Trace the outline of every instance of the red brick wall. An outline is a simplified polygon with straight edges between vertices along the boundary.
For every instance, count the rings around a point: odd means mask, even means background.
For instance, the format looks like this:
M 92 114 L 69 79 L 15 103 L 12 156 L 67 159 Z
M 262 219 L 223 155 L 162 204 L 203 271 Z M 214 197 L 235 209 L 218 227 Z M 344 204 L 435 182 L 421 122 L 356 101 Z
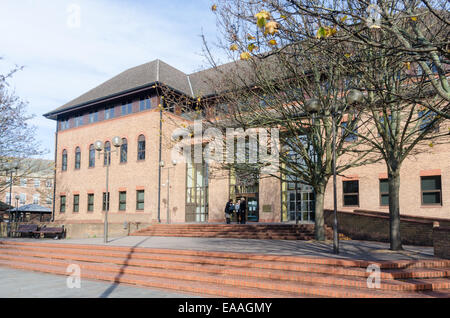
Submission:
M 358 211 L 356 210 L 352 212 L 344 211 L 338 211 L 338 222 L 339 232 L 353 239 L 385 242 L 389 242 L 389 217 L 386 213 L 371 211 Z M 414 217 L 405 215 L 401 217 L 401 235 L 403 244 L 425 246 L 433 246 L 433 223 L 437 221 L 444 226 L 450 225 L 450 220 Z M 333 224 L 333 210 L 325 210 L 325 224 L 329 226 Z
M 441 258 L 450 259 L 450 227 L 437 227 L 433 228 L 433 237 L 434 255 L 437 257 Z

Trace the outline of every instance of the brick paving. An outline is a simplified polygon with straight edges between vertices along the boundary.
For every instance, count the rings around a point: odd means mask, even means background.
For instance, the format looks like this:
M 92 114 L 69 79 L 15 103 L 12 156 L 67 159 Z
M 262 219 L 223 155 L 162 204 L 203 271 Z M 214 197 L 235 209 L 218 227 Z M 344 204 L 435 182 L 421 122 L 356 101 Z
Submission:
M 342 242 L 346 247 L 339 259 L 330 254 L 330 242 L 324 242 L 327 249 L 316 249 L 318 242 L 298 242 L 293 246 L 286 241 L 272 241 L 272 246 L 264 245 L 266 253 L 260 253 L 264 246 L 259 244 L 259 249 L 243 253 L 242 248 L 231 252 L 229 248 L 250 241 L 240 240 L 224 248 L 217 244 L 210 246 L 210 240 L 197 239 L 188 246 L 180 246 L 175 238 L 141 237 L 114 239 L 107 245 L 101 244 L 95 239 L 58 241 L 17 239 L 0 241 L 0 265 L 21 269 L 64 275 L 69 264 L 79 264 L 83 278 L 135 285 L 219 297 L 290 297 L 450 297 L 450 260 L 434 259 L 427 248 L 407 248 L 405 252 L 393 253 L 385 250 L 386 245 L 370 242 Z M 378 289 L 369 289 L 367 285 L 367 266 L 376 264 L 381 268 L 381 284 Z

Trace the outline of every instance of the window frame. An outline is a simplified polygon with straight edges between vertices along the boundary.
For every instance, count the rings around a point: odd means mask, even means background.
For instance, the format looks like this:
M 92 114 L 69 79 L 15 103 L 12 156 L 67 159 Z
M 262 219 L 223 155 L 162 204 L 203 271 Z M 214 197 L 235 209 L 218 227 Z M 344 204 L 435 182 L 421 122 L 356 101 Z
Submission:
M 139 211 L 144 211 L 145 207 L 145 190 L 136 190 L 136 210 Z M 143 196 L 142 200 L 139 200 L 139 195 L 141 192 Z M 139 204 L 142 204 L 142 208 L 139 208 Z
M 359 207 L 360 205 L 359 180 L 343 180 L 342 183 L 342 196 L 343 194 L 342 201 L 342 206 L 345 207 Z M 345 190 L 344 183 L 346 183 L 347 182 L 357 182 L 358 188 L 358 192 L 350 192 L 346 193 Z M 353 196 L 356 195 L 357 197 L 357 204 L 355 205 L 349 205 L 345 204 L 345 197 L 348 196 Z
M 80 170 L 81 168 L 81 149 L 78 145 L 75 150 L 75 170 Z
M 95 197 L 93 193 L 88 193 L 87 200 L 87 212 L 93 212 L 94 210 Z M 90 199 L 90 198 L 92 198 L 92 203 Z
M 60 201 L 59 212 L 61 213 L 65 213 L 66 211 L 66 195 L 60 195 Z
M 379 203 L 381 207 L 384 207 L 389 206 L 389 187 L 388 178 L 380 178 L 379 181 Z M 388 191 L 386 192 L 382 192 L 381 183 L 383 182 L 387 182 L 388 184 Z M 386 195 L 388 196 L 388 202 L 387 204 L 383 204 L 382 199 L 383 196 L 387 196 Z
M 137 160 L 140 161 L 144 161 L 146 158 L 146 140 L 145 136 L 141 134 L 138 138 L 137 155 Z
M 126 211 L 127 205 L 127 191 L 119 191 L 119 203 L 118 210 L 121 211 Z M 125 198 L 123 201 L 122 196 L 124 193 Z
M 78 194 L 74 194 L 73 197 L 73 213 L 78 213 L 79 211 L 80 199 L 80 195 Z
M 421 176 L 420 179 L 421 200 L 421 206 L 441 206 L 443 205 L 442 198 L 442 176 L 440 175 L 437 175 L 433 176 Z M 423 190 L 423 182 L 421 181 L 426 178 L 430 179 L 433 178 L 439 178 L 439 189 L 437 190 Z M 424 199 L 424 193 L 439 193 L 439 203 L 424 203 L 423 197 Z

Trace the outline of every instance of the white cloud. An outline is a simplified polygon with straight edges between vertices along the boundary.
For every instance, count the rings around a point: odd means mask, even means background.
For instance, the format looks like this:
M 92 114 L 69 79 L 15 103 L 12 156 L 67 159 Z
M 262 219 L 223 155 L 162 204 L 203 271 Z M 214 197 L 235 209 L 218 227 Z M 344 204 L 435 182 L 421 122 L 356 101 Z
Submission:
M 18 95 L 29 102 L 29 112 L 38 115 L 32 122 L 38 126 L 38 136 L 45 148 L 50 149 L 53 153 L 55 123 L 42 117 L 43 114 L 75 98 L 128 68 L 159 58 L 171 65 L 187 73 L 197 70 L 206 63 L 201 55 L 202 44 L 199 36 L 203 28 L 209 37 L 215 38 L 215 16 L 210 12 L 210 0 L 187 1 L 183 0 L 160 1 L 78 0 L 45 0 L 33 1 L 1 0 L 0 5 L 0 31 L 2 35 L 2 42 L 0 53 L 5 59 L 0 65 L 1 74 L 14 64 L 25 66 L 24 70 L 14 76 L 12 83 Z M 77 27 L 76 13 L 79 6 L 79 27 Z M 47 158 L 54 158 L 51 152 Z

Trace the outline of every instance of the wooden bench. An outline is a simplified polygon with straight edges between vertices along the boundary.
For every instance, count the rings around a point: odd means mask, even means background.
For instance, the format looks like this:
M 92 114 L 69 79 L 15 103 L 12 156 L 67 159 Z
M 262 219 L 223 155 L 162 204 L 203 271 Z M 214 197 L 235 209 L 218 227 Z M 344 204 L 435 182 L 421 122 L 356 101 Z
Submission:
M 34 232 L 38 230 L 38 225 L 34 224 L 22 224 L 18 226 L 17 230 L 11 231 L 11 232 L 14 237 L 14 234 L 20 234 L 21 238 L 23 234 L 28 234 L 26 235 L 31 236 Z
M 65 233 L 65 231 L 64 226 L 60 227 L 43 227 L 38 230 L 33 231 L 33 233 L 35 236 L 35 238 L 39 238 L 41 237 L 45 238 L 46 235 L 48 235 L 52 236 L 57 239 L 59 238 L 63 238 Z

